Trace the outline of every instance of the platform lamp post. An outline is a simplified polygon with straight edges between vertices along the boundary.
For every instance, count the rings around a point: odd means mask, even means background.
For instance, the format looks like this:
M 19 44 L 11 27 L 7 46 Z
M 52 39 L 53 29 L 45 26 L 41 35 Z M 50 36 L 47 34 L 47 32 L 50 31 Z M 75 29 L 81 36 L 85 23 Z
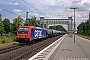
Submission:
M 75 33 L 76 29 L 75 18 L 75 9 L 79 9 L 76 7 L 72 7 L 74 8 L 69 8 L 74 10 L 74 44 L 75 42 Z

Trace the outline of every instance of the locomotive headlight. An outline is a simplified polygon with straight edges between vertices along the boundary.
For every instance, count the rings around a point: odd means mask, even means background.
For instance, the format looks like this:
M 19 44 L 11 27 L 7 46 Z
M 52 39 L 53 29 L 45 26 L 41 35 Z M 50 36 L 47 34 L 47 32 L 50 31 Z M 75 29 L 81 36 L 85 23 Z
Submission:
M 28 36 L 25 37 L 28 38 Z
M 20 37 L 19 35 L 18 38 Z

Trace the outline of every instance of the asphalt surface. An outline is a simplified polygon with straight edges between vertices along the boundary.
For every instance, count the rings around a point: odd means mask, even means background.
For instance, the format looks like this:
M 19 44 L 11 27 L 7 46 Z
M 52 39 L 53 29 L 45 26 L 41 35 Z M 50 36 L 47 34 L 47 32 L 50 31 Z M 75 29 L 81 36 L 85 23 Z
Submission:
M 69 37 L 69 35 L 66 35 L 65 39 L 63 41 L 56 49 L 53 53 L 49 58 L 48 60 L 90 60 L 90 44 L 89 40 L 83 39 L 79 37 L 75 36 L 75 44 L 74 42 L 74 38 L 73 37 Z

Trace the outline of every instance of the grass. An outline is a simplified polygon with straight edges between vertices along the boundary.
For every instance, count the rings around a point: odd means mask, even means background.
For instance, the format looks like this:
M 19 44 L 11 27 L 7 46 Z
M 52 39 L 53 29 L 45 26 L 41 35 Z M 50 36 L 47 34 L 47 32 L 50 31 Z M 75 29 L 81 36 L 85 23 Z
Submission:
M 8 43 L 0 44 L 0 48 L 8 46 L 15 44 L 18 44 L 18 42 L 12 42 Z
M 90 40 L 90 36 L 80 35 L 82 34 L 76 34 L 79 36 L 86 38 Z
M 13 44 L 17 44 L 17 42 L 15 42 L 16 36 L 14 35 L 9 36 L 11 35 L 7 36 L 0 36 L 0 48 L 3 47 L 8 46 Z
M 11 36 L 0 36 L 0 44 L 5 43 L 7 43 L 14 42 L 14 41 L 16 37 L 15 35 Z

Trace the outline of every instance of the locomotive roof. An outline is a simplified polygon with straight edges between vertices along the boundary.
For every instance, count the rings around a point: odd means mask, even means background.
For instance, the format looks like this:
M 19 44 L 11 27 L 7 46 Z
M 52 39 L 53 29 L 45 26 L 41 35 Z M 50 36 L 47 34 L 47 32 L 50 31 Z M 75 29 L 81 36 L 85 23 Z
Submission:
M 34 28 L 34 26 L 19 26 L 19 28 Z
M 42 29 L 44 28 L 38 27 L 34 27 L 38 29 Z

